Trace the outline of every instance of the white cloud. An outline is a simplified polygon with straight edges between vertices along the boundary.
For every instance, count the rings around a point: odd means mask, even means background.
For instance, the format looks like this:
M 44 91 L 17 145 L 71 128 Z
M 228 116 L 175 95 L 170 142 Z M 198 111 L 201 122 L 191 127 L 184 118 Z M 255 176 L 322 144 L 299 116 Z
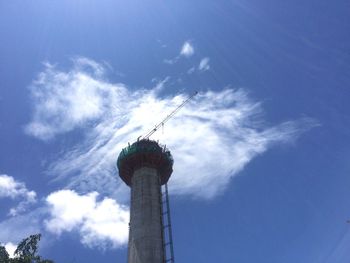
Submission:
M 163 62 L 171 65 L 176 63 L 181 57 L 185 57 L 187 58 L 191 57 L 194 53 L 194 49 L 192 45 L 189 41 L 185 41 L 181 48 L 180 53 L 180 54 L 175 57 L 171 59 L 164 59 Z
M 191 74 L 195 72 L 196 68 L 194 67 L 190 67 L 192 68 L 188 69 L 187 74 Z
M 0 176 L 0 197 L 6 197 L 15 198 L 19 196 L 24 196 L 26 195 L 28 191 L 23 183 L 16 181 L 13 177 L 3 174 L 1 175 Z
M 206 57 L 202 59 L 201 60 L 199 64 L 198 69 L 201 71 L 206 71 L 210 69 L 209 60 L 211 60 L 207 57 Z
M 38 103 L 35 107 L 33 119 L 26 127 L 26 132 L 32 135 L 45 140 L 53 137 L 58 134 L 70 131 L 75 128 L 89 121 L 92 121 L 107 113 L 107 109 L 110 105 L 110 96 L 117 96 L 121 99 L 125 94 L 126 90 L 122 84 L 116 85 L 112 85 L 106 82 L 103 82 L 101 78 L 105 71 L 104 67 L 93 61 L 85 58 L 79 58 L 74 61 L 74 67 L 71 71 L 66 73 L 58 71 L 54 66 L 46 63 L 46 70 L 39 75 L 30 88 L 32 99 Z
M 176 57 L 172 59 L 164 59 L 163 61 L 164 63 L 172 65 L 173 64 L 177 62 L 179 58 L 180 57 Z
M 186 41 L 183 45 L 180 52 L 180 55 L 187 57 L 189 57 L 193 55 L 194 53 L 194 49 L 190 42 L 188 41 Z
M 14 253 L 17 248 L 18 247 L 14 244 L 10 242 L 9 242 L 4 245 L 6 250 L 8 253 L 10 258 L 14 258 Z
M 145 133 L 181 103 L 188 95 L 180 94 L 174 96 L 160 97 L 158 89 L 131 91 L 125 85 L 110 83 L 103 78 L 103 67 L 95 62 L 92 68 L 90 62 L 86 65 L 74 66 L 72 70 L 64 72 L 48 66 L 40 75 L 40 81 L 33 83 L 32 92 L 41 96 L 33 96 L 34 110 L 34 120 L 28 127 L 34 124 L 45 127 L 45 132 L 31 132 L 32 135 L 45 139 L 78 127 L 85 127 L 93 118 L 96 124 L 84 129 L 85 137 L 75 148 L 69 150 L 49 167 L 49 172 L 62 178 L 69 178 L 68 187 L 86 193 L 94 191 L 111 196 L 122 202 L 128 198 L 128 189 L 117 175 L 115 163 L 121 149 L 141 135 Z M 226 89 L 219 91 L 201 92 L 166 124 L 164 134 L 157 132 L 152 139 L 158 139 L 169 147 L 175 159 L 174 172 L 170 181 L 170 187 L 173 193 L 207 198 L 211 198 L 224 190 L 232 177 L 236 175 L 256 156 L 266 151 L 273 145 L 293 141 L 304 131 L 316 125 L 315 121 L 306 118 L 295 121 L 288 121 L 275 126 L 266 125 L 262 117 L 263 110 L 260 103 L 252 100 L 243 89 Z M 82 114 L 78 112 L 80 108 L 84 109 Z M 92 71 L 88 73 L 86 66 Z M 166 85 L 166 80 L 161 85 Z
M 98 247 L 105 248 L 110 246 L 117 247 L 126 244 L 128 237 L 129 212 L 127 207 L 120 205 L 114 200 L 109 198 L 105 198 L 101 201 L 97 201 L 98 193 L 94 192 L 84 195 L 80 195 L 72 190 L 60 190 L 49 195 L 46 199 L 49 206 L 50 218 L 44 222 L 48 231 L 59 235 L 65 231 L 69 232 L 75 230 L 79 231 L 82 243 L 90 247 Z
M 28 206 L 36 202 L 36 193 L 33 191 L 29 191 L 26 187 L 24 183 L 16 181 L 13 177 L 3 174 L 1 175 L 0 176 L 0 198 L 1 198 L 22 199 L 16 207 L 10 209 L 10 210 L 9 214 L 13 216 L 25 211 Z

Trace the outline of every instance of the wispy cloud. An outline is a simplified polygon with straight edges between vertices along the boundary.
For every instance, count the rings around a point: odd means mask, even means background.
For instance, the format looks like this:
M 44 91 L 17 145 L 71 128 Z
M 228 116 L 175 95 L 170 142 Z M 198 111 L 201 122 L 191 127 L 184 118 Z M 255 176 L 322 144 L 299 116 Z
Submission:
M 98 193 L 94 192 L 84 195 L 80 195 L 71 190 L 61 190 L 50 194 L 46 199 L 49 207 L 50 218 L 45 221 L 45 226 L 48 231 L 58 235 L 63 232 L 78 231 L 80 234 L 82 243 L 90 247 L 99 247 L 104 249 L 112 245 L 112 247 L 118 247 L 126 243 L 128 238 L 128 233 L 129 213 L 128 208 L 118 204 L 116 201 L 110 198 L 105 198 L 101 201 L 97 201 Z
M 159 96 L 159 89 L 132 91 L 122 84 L 112 84 L 103 77 L 103 68 L 100 64 L 80 63 L 79 69 L 74 65 L 72 69 L 66 72 L 48 66 L 39 76 L 42 81 L 33 83 L 32 92 L 40 91 L 40 97 L 33 96 L 34 110 L 34 120 L 27 127 L 31 127 L 35 123 L 39 126 L 44 126 L 46 131 L 55 132 L 31 132 L 34 136 L 45 139 L 78 127 L 85 127 L 84 140 L 69 150 L 49 167 L 49 172 L 58 176 L 69 178 L 68 187 L 86 193 L 94 191 L 114 197 L 121 201 L 128 199 L 127 189 L 116 174 L 115 162 L 120 151 L 129 142 L 133 142 L 138 137 L 156 124 L 186 98 L 186 94 L 163 97 Z M 200 93 L 166 125 L 164 134 L 158 133 L 153 138 L 167 144 L 175 157 L 174 172 L 169 183 L 173 193 L 207 198 L 211 198 L 223 190 L 232 177 L 236 175 L 256 156 L 264 152 L 273 145 L 293 141 L 303 132 L 316 125 L 314 121 L 306 118 L 294 121 L 288 121 L 275 126 L 268 126 L 262 118 L 263 109 L 260 103 L 250 99 L 246 91 L 242 89 L 226 89 L 219 91 L 209 91 Z M 88 106 L 93 101 L 92 110 L 87 110 L 85 104 L 86 98 Z M 83 115 L 77 112 L 80 104 L 85 110 Z M 47 107 L 47 101 L 55 105 L 59 104 L 59 107 Z M 94 125 L 86 126 L 93 118 Z M 65 118 L 69 121 L 57 122 Z M 191 173 L 191 180 L 187 177 Z
M 201 71 L 206 71 L 210 69 L 210 67 L 209 63 L 210 59 L 207 57 L 206 57 L 202 59 L 201 60 L 199 64 L 198 69 Z
M 34 233 L 38 233 L 42 232 L 41 226 L 42 222 L 42 218 L 45 217 L 45 208 L 36 208 L 35 210 L 29 211 L 24 214 L 17 215 L 9 218 L 0 222 L 0 241 L 6 243 L 10 242 L 14 244 L 18 244 L 22 239 Z
M 103 114 L 106 114 L 106 110 L 110 105 L 109 95 L 113 95 L 122 98 L 126 90 L 123 85 L 112 85 L 106 82 L 101 85 L 101 79 L 106 69 L 101 65 L 91 60 L 84 58 L 79 58 L 74 60 L 74 65 L 72 70 L 66 73 L 57 71 L 53 65 L 45 64 L 46 70 L 39 75 L 30 88 L 31 94 L 33 101 L 38 102 L 34 109 L 33 120 L 26 127 L 26 132 L 29 134 L 45 140 L 50 139 L 58 134 L 70 131 L 98 118 Z M 50 86 L 46 85 L 50 83 Z
M 14 216 L 20 213 L 25 211 L 28 206 L 36 202 L 36 193 L 33 191 L 29 191 L 26 187 L 24 183 L 15 180 L 12 176 L 8 176 L 8 175 L 3 174 L 1 175 L 0 176 L 0 198 L 4 198 L 19 199 L 21 200 L 17 206 L 10 209 L 9 215 Z
M 190 41 L 185 41 L 181 48 L 180 53 L 175 57 L 171 59 L 164 59 L 164 63 L 169 64 L 174 64 L 182 57 L 188 58 L 192 56 L 193 55 L 195 51 L 193 46 Z
M 187 57 L 189 57 L 193 55 L 194 53 L 194 49 L 192 45 L 189 41 L 185 41 L 183 45 L 180 52 L 180 55 Z
M 82 243 L 87 246 L 105 248 L 122 246 L 127 243 L 128 227 L 128 207 L 121 205 L 129 199 L 129 189 L 118 177 L 115 163 L 121 149 L 145 133 L 187 98 L 188 94 L 160 96 L 161 91 L 166 87 L 169 77 L 158 81 L 153 88 L 134 91 L 125 84 L 112 83 L 106 78 L 104 66 L 90 59 L 80 58 L 73 61 L 73 67 L 65 72 L 50 64 L 45 64 L 45 68 L 30 87 L 33 105 L 33 118 L 26 128 L 26 132 L 30 135 L 43 140 L 51 139 L 79 128 L 83 138 L 77 144 L 66 149 L 61 156 L 48 166 L 48 172 L 57 179 L 66 180 L 66 190 L 60 190 L 52 193 L 45 199 L 46 204 L 35 213 L 28 214 L 28 218 L 33 221 L 31 225 L 37 230 L 42 224 L 48 232 L 59 235 L 64 232 L 76 231 L 80 234 Z M 232 178 L 238 174 L 252 159 L 275 145 L 295 141 L 302 133 L 318 124 L 314 120 L 306 118 L 293 121 L 287 121 L 277 125 L 268 125 L 262 117 L 263 109 L 261 103 L 250 99 L 245 89 L 224 89 L 219 91 L 211 91 L 201 92 L 164 126 L 164 130 L 154 134 L 154 139 L 166 144 L 171 150 L 175 160 L 173 174 L 169 182 L 170 193 L 208 199 L 223 192 Z M 5 236 L 7 241 L 13 241 L 12 232 L 24 235 L 20 227 L 25 219 L 22 215 L 0 223 L 0 228 L 4 227 L 10 231 L 0 232 L 0 237 Z
M 191 67 L 191 68 L 187 70 L 187 74 L 191 74 L 195 72 L 196 68 L 195 67 Z
M 206 71 L 210 69 L 210 65 L 209 63 L 210 59 L 207 57 L 205 57 L 201 59 L 198 65 L 198 67 L 196 67 L 194 66 L 187 70 L 187 74 L 191 75 L 192 74 L 196 72 L 202 72 Z

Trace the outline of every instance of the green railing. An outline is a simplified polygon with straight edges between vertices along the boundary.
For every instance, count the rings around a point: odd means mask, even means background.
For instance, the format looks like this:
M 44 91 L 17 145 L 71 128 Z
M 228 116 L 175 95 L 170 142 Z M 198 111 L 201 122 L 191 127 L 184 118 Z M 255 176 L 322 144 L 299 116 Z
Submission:
M 154 141 L 142 140 L 134 143 L 122 149 L 121 153 L 119 155 L 117 162 L 117 166 L 119 167 L 121 161 L 127 157 L 139 152 L 146 153 L 157 153 L 165 155 L 167 159 L 171 162 L 171 166 L 172 165 L 174 161 L 170 152 L 165 146 L 160 145 L 156 142 Z

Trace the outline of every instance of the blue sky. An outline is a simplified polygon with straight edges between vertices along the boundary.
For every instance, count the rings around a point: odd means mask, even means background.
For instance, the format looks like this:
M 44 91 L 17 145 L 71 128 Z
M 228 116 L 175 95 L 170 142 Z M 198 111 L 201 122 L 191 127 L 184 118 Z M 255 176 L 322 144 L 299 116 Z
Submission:
M 115 162 L 122 147 L 148 131 L 193 92 L 198 89 L 199 94 L 154 136 L 169 147 L 175 159 L 174 172 L 169 183 L 171 200 L 175 255 L 177 262 L 228 262 L 291 263 L 300 262 L 347 263 L 350 256 L 350 225 L 345 223 L 350 217 L 350 116 L 349 95 L 350 65 L 350 38 L 349 3 L 345 1 L 244 1 L 240 0 L 222 1 L 94 1 L 90 0 L 32 1 L 2 0 L 0 4 L 0 240 L 9 250 L 20 240 L 30 234 L 41 232 L 43 236 L 40 249 L 41 254 L 58 262 L 125 262 L 127 234 L 129 189 L 118 178 Z

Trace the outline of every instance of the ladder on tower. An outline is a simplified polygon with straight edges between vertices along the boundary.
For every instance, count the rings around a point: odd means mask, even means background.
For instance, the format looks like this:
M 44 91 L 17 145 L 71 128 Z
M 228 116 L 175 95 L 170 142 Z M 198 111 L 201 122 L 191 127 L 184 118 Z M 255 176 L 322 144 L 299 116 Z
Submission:
M 174 251 L 173 244 L 172 229 L 170 211 L 170 205 L 169 200 L 168 187 L 166 183 L 164 186 L 164 190 L 161 190 L 161 194 L 162 202 L 161 206 L 162 208 L 162 214 L 163 236 L 163 243 L 164 259 L 164 263 L 174 263 Z

